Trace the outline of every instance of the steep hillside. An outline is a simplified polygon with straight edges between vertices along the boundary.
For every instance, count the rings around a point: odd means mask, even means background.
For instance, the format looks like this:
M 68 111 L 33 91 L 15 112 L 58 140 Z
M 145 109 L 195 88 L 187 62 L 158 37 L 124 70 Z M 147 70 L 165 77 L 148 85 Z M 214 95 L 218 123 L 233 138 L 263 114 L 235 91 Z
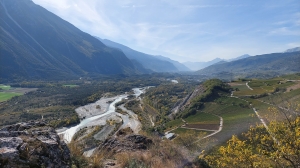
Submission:
M 137 61 L 141 64 L 146 68 L 156 72 L 175 72 L 179 70 L 172 64 L 172 63 L 165 60 L 163 60 L 159 59 L 152 55 L 146 54 L 132 49 L 128 47 L 118 43 L 105 39 L 97 38 L 106 45 L 110 47 L 113 47 L 119 49 L 124 52 L 124 53 L 129 59 L 133 59 Z
M 49 79 L 58 79 L 76 77 L 88 74 L 118 74 L 133 73 L 137 72 L 133 64 L 121 51 L 107 47 L 97 39 L 78 29 L 71 24 L 65 21 L 29 0 L 24 1 L 10 0 L 11 1 L 1 0 L 0 7 L 0 13 L 1 17 L 0 26 L 0 51 L 1 55 L 0 68 L 1 78 L 5 80 L 14 78 Z
M 226 63 L 212 65 L 196 72 L 198 74 L 205 75 L 209 75 L 217 77 L 221 77 L 228 73 L 237 77 L 269 77 L 276 76 L 282 74 L 294 73 L 300 71 L 300 52 L 292 52 L 290 53 L 276 53 L 254 56 Z

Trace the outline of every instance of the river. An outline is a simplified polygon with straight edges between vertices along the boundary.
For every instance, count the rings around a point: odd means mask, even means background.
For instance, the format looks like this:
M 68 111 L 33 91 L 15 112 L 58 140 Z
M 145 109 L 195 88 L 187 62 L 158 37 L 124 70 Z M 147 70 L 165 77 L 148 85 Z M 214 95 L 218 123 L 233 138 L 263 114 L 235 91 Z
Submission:
M 109 106 L 107 111 L 105 113 L 94 116 L 83 120 L 77 125 L 69 128 L 64 131 L 57 133 L 59 134 L 63 134 L 63 138 L 65 142 L 69 143 L 72 139 L 76 132 L 80 130 L 82 128 L 86 127 L 89 123 L 94 122 L 100 118 L 112 113 L 114 113 L 116 109 L 115 104 L 119 102 L 128 96 L 128 94 L 118 95 L 117 97 Z M 143 88 L 133 88 L 134 94 L 137 98 L 138 97 L 143 93 L 144 93 L 147 88 L 149 88 L 150 87 L 147 87 Z M 101 125 L 100 122 L 99 125 Z

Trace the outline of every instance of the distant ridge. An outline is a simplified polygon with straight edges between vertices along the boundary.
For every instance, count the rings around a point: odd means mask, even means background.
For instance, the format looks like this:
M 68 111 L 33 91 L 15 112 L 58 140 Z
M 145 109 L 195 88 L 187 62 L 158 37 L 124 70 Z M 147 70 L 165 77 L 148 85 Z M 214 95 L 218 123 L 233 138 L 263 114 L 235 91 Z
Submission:
M 286 53 L 275 53 L 253 56 L 246 58 L 230 62 L 219 64 L 215 64 L 195 72 L 196 74 L 201 75 L 205 75 L 213 77 L 224 77 L 224 74 L 230 74 L 235 76 L 246 77 L 271 77 L 284 74 L 300 72 L 300 52 L 288 52 Z
M 296 47 L 294 48 L 288 49 L 284 52 L 287 53 L 292 52 L 296 52 L 300 51 L 300 47 Z
M 184 62 L 183 64 L 190 69 L 194 71 L 196 71 L 204 68 L 219 62 L 222 61 L 223 61 L 223 59 L 217 58 L 210 61 L 206 62 Z
M 184 62 L 183 64 L 188 67 L 192 70 L 195 71 L 200 70 L 207 67 L 211 65 L 224 63 L 227 62 L 235 61 L 241 59 L 247 58 L 251 56 L 247 54 L 245 54 L 241 56 L 235 58 L 229 59 L 225 60 L 227 59 L 216 58 L 210 61 L 204 62 Z
M 235 58 L 234 58 L 226 60 L 228 62 L 234 61 L 246 58 L 250 57 L 250 55 L 246 54 L 243 55 Z
M 97 37 L 101 42 L 110 47 L 116 48 L 121 50 L 129 59 L 133 59 L 137 61 L 141 64 L 147 69 L 149 69 L 155 72 L 176 72 L 180 70 L 178 69 L 177 69 L 175 65 L 165 59 L 165 60 L 157 58 L 156 56 L 143 53 L 132 49 L 126 46 L 112 41 L 107 39 L 102 39 L 98 37 Z

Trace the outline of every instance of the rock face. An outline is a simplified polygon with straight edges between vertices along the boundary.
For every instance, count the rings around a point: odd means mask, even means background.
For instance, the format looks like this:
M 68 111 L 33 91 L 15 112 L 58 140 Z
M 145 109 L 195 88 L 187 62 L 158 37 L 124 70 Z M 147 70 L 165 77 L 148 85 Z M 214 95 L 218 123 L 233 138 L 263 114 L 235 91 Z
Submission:
M 132 134 L 130 135 L 129 135 L 122 137 L 107 139 L 100 147 L 100 149 L 105 149 L 109 151 L 117 152 L 126 151 L 144 150 L 148 149 L 149 145 L 153 144 L 152 143 L 152 140 L 142 135 Z
M 25 123 L 19 123 L 14 125 L 10 125 L 0 129 L 0 167 L 8 168 L 15 167 L 37 167 L 64 168 L 69 167 L 70 161 L 70 152 L 66 144 L 62 141 L 60 139 L 53 128 L 49 126 L 42 122 L 32 122 Z

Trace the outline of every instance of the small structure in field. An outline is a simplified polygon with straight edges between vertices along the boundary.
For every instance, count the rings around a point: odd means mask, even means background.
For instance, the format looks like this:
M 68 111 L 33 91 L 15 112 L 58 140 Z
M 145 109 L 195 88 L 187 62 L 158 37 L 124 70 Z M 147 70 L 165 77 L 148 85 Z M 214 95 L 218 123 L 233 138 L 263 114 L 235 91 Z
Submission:
M 166 138 L 170 140 L 174 138 L 175 138 L 175 133 L 169 133 L 165 135 Z

